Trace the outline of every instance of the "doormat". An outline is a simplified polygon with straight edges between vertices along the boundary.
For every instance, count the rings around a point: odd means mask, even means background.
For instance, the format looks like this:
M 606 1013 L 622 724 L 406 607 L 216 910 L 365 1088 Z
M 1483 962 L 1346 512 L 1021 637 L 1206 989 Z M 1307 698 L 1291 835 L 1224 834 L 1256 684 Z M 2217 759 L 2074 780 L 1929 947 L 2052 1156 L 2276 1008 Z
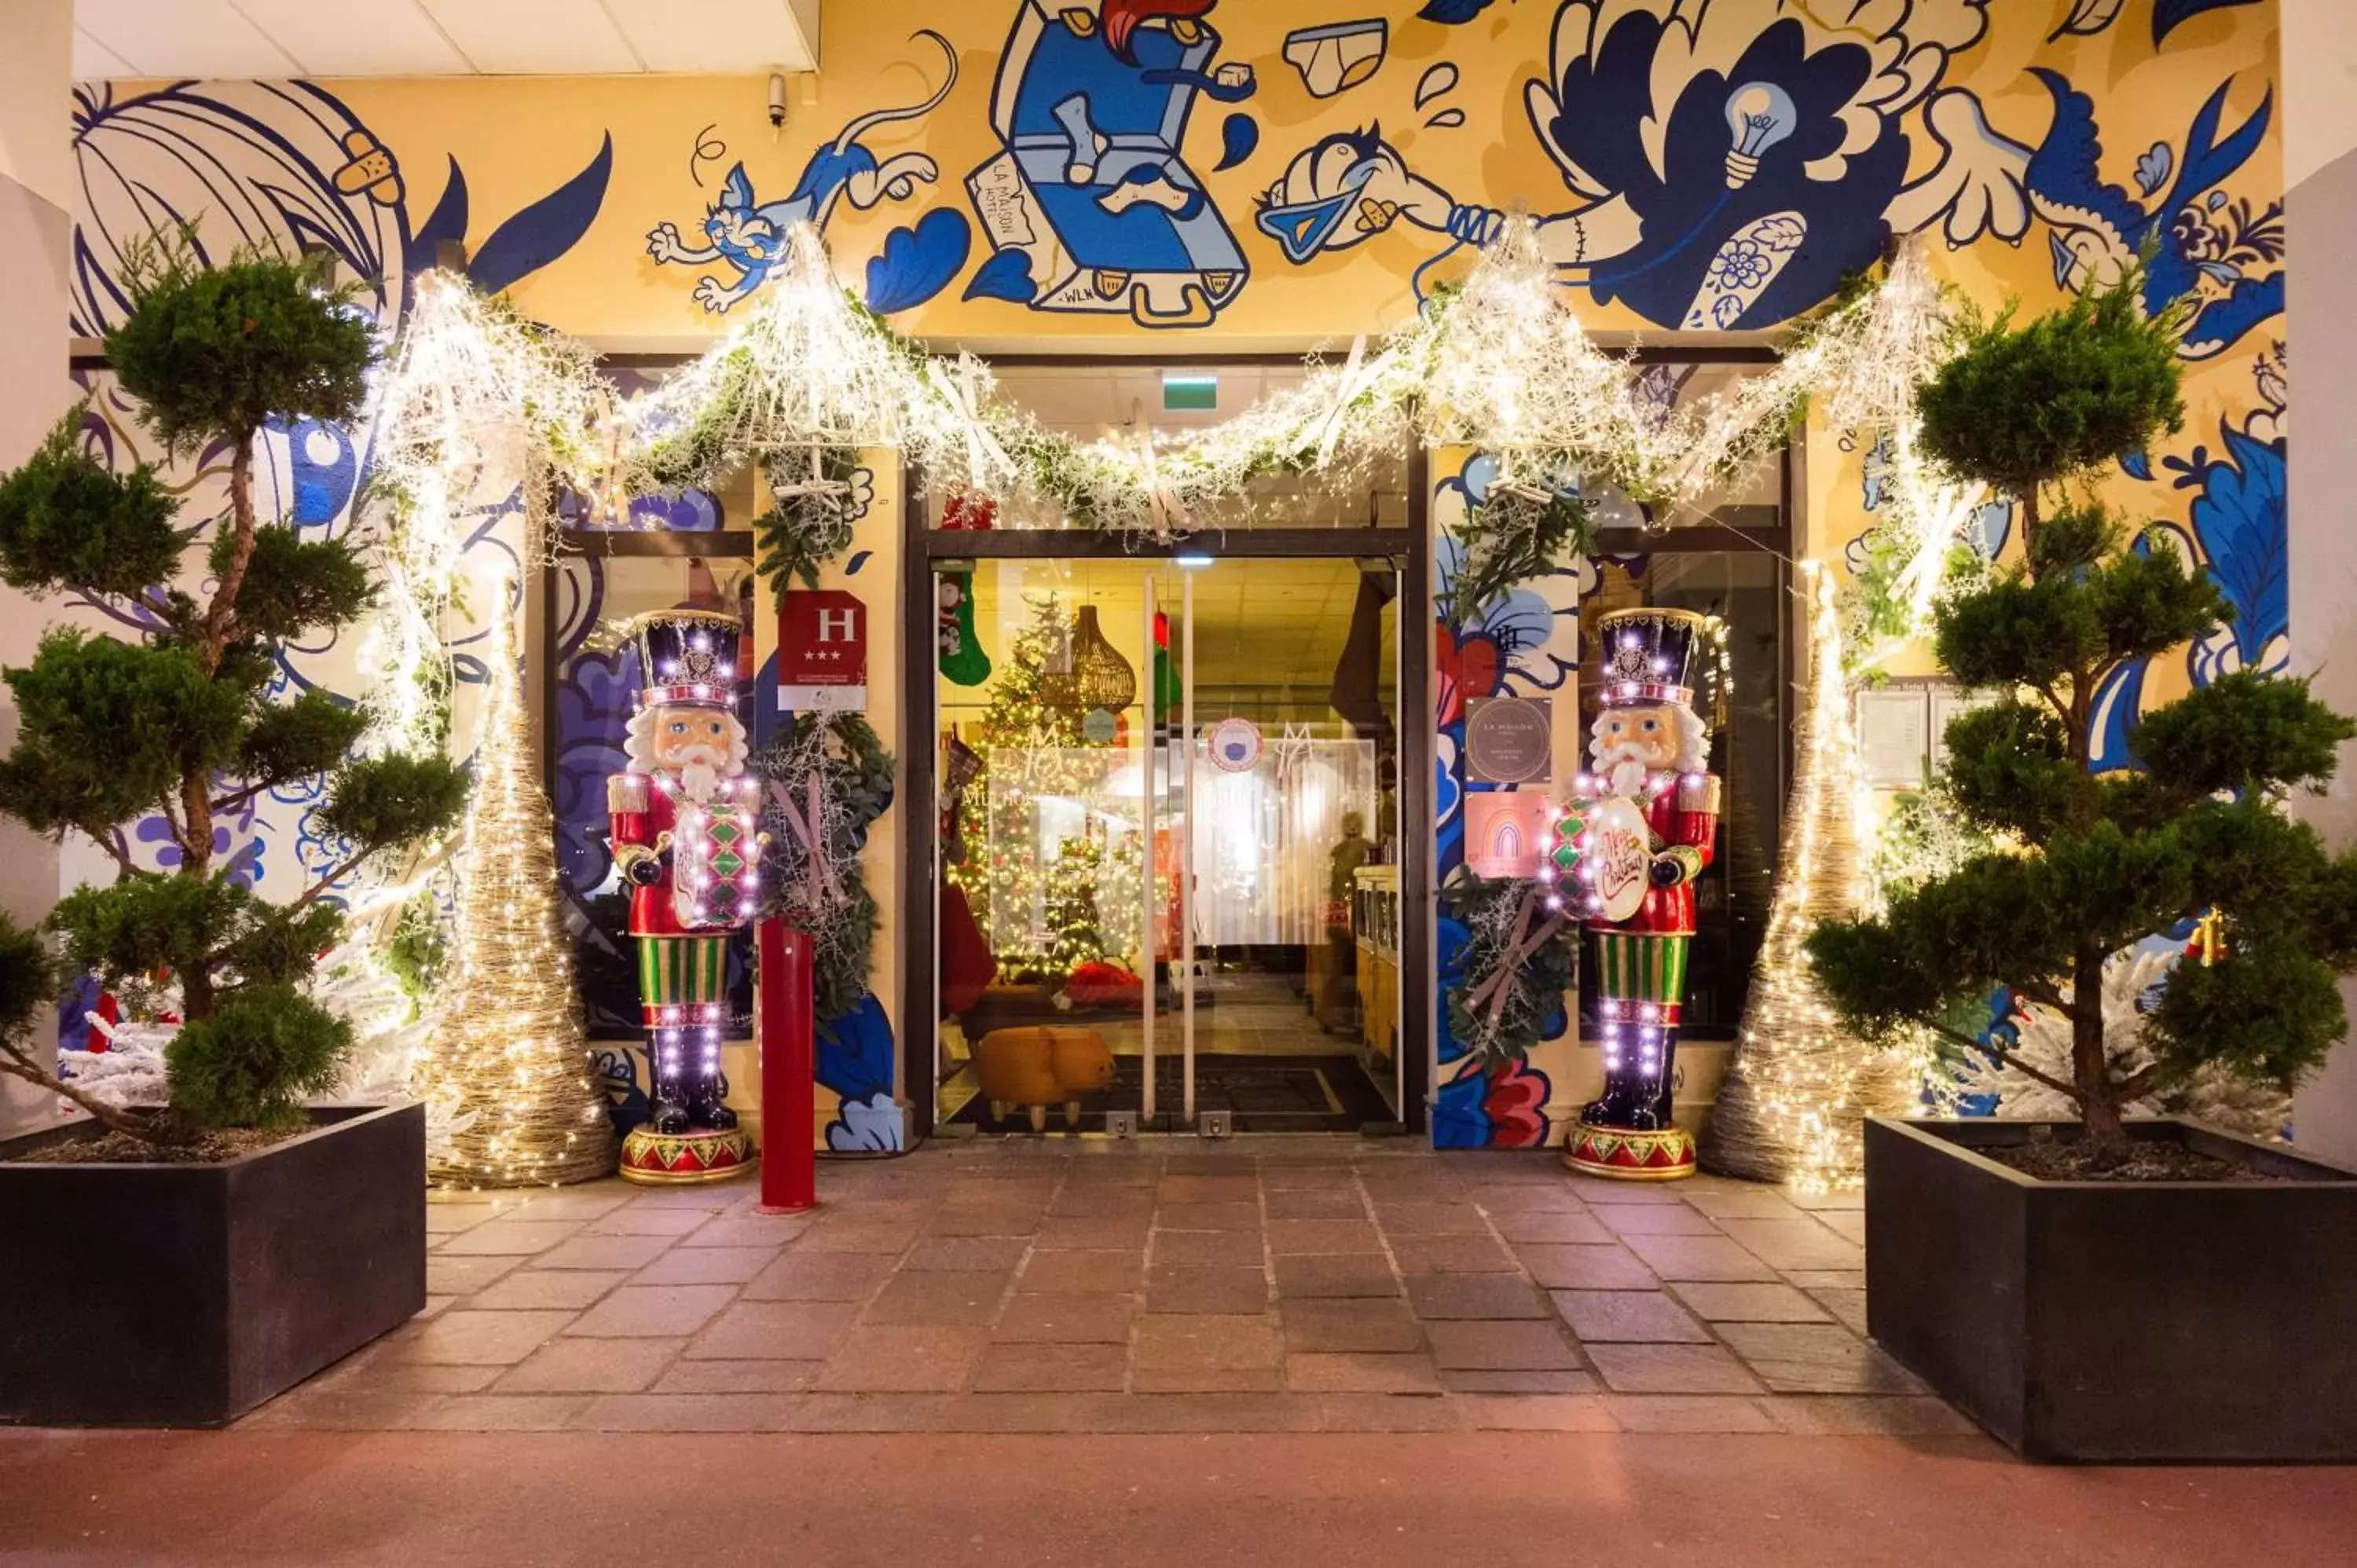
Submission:
M 1354 1132 L 1366 1123 L 1392 1122 L 1394 1115 L 1353 1056 L 1198 1056 L 1196 1063 L 1197 1110 L 1229 1112 L 1233 1131 L 1241 1133 Z M 1135 1056 L 1116 1057 L 1114 1082 L 1080 1096 L 1080 1131 L 1101 1131 L 1106 1111 L 1141 1106 L 1144 1060 Z M 1147 1131 L 1181 1131 L 1182 1063 L 1176 1056 L 1157 1054 L 1157 1117 Z M 1020 1132 L 1028 1128 L 1027 1109 L 1010 1106 L 1004 1121 L 993 1119 L 987 1101 L 977 1098 L 961 1108 L 949 1121 L 993 1131 Z M 1067 1131 L 1061 1104 L 1049 1108 L 1048 1130 Z

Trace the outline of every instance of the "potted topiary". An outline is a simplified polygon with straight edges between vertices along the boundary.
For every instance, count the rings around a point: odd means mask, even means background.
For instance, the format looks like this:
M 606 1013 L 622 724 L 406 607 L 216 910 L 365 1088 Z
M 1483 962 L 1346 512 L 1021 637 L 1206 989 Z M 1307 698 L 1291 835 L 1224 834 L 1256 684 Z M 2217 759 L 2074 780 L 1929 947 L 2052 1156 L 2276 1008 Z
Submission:
M 2145 714 L 2128 733 L 2136 767 L 2101 774 L 2089 767 L 2097 694 L 2116 667 L 2213 634 L 2232 612 L 2209 578 L 2169 549 L 2136 547 L 2103 506 L 2060 489 L 2180 421 L 2173 321 L 2143 317 L 2133 281 L 2022 327 L 1986 322 L 1921 392 L 1923 447 L 1953 469 L 2012 495 L 2023 523 L 2021 564 L 1953 593 L 1935 608 L 1933 647 L 1947 673 L 1994 700 L 1948 725 L 1946 802 L 2001 844 L 1894 896 L 1878 917 L 1819 925 L 1808 944 L 1818 979 L 1839 1013 L 1871 1037 L 1927 1027 L 1964 1050 L 1991 1053 L 2076 1106 L 2077 1122 L 1874 1119 L 1866 1130 L 1867 1328 L 1885 1349 L 2020 1452 L 2045 1458 L 2316 1458 L 2357 1456 L 2357 1173 L 2175 1119 L 2132 1116 L 2150 1096 L 2216 1072 L 2288 1082 L 2320 1060 L 2345 1026 L 2336 974 L 2357 966 L 2357 867 L 2278 809 L 2285 791 L 2321 784 L 2352 729 L 2295 679 L 2239 671 Z M 2197 916 L 2222 922 L 2227 957 L 2182 960 L 2129 1029 L 2104 1013 L 2105 966 L 2142 940 Z M 2069 1024 L 2067 1063 L 1980 1041 L 1960 1020 L 1998 989 Z
M 81 833 L 119 862 L 117 880 L 70 893 L 48 918 L 68 972 L 118 985 L 165 972 L 177 986 L 183 1022 L 167 1051 L 168 1104 L 121 1107 L 59 1079 L 26 1035 L 29 1010 L 46 992 L 47 955 L 38 939 L 0 930 L 0 1069 L 79 1103 L 92 1118 L 0 1144 L 0 1250 L 18 1287 L 0 1305 L 0 1420 L 215 1423 L 232 1417 L 403 1322 L 424 1305 L 425 1123 L 422 1106 L 307 1108 L 306 1100 L 333 1088 L 351 1028 L 306 993 L 305 982 L 340 927 L 333 888 L 371 854 L 448 831 L 464 802 L 465 774 L 440 757 L 352 756 L 369 723 L 366 710 L 315 689 L 282 702 L 274 679 L 285 647 L 352 621 L 371 597 L 369 576 L 347 542 L 260 522 L 254 502 L 254 442 L 273 416 L 350 422 L 361 410 L 373 329 L 303 266 L 252 253 L 208 270 L 182 242 L 143 247 L 127 268 L 132 310 L 105 343 L 117 378 L 168 450 L 227 456 L 230 504 L 206 548 L 206 591 L 173 585 L 196 534 L 150 467 L 115 474 L 83 449 L 77 410 L 0 489 L 0 579 L 35 595 L 68 591 L 145 628 L 135 640 L 61 627 L 46 634 L 31 664 L 5 671 L 21 716 L 16 747 L 0 763 L 0 806 L 45 834 Z M 221 862 L 215 822 L 243 801 L 324 780 L 313 822 L 332 861 L 293 903 L 267 904 Z M 137 864 L 125 828 L 133 822 L 169 842 L 166 871 Z M 72 1347 L 60 1344 L 59 1303 L 70 1304 Z

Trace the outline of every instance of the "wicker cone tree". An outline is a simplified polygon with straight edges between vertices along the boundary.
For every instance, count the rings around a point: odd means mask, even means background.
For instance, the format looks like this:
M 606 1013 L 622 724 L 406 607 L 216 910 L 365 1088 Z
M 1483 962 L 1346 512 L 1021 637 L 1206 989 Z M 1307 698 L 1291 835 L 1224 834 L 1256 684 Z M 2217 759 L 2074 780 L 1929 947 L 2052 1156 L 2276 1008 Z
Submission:
M 1702 1159 L 1714 1171 L 1756 1180 L 1838 1183 L 1858 1169 L 1863 1116 L 1903 1108 L 1907 1090 L 1900 1060 L 1893 1053 L 1862 1048 L 1821 992 L 1803 947 L 1818 921 L 1856 917 L 1867 900 L 1867 877 L 1854 827 L 1859 764 L 1849 722 L 1834 585 L 1821 563 L 1803 563 L 1813 597 L 1810 667 L 1794 736 L 1796 766 L 1764 942 L 1755 963 L 1745 1007 L 1743 1033 L 1713 1109 Z
M 441 988 L 436 1026 L 413 1073 L 413 1091 L 448 1111 L 454 1134 L 428 1174 L 439 1184 L 502 1187 L 562 1184 L 610 1174 L 617 1152 L 605 1097 L 590 1070 L 581 1010 L 558 903 L 553 812 L 537 774 L 532 727 L 521 696 L 511 585 L 500 585 L 490 660 L 490 680 L 475 790 L 465 821 L 452 962 Z

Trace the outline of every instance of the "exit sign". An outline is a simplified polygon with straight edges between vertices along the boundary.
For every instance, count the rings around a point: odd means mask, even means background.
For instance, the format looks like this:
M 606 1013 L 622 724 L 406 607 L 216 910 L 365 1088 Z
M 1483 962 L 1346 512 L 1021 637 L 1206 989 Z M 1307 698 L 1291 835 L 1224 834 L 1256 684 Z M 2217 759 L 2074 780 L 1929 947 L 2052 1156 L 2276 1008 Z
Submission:
M 1166 411 L 1211 411 L 1216 409 L 1218 384 L 1216 375 L 1166 372 L 1162 379 L 1163 406 Z

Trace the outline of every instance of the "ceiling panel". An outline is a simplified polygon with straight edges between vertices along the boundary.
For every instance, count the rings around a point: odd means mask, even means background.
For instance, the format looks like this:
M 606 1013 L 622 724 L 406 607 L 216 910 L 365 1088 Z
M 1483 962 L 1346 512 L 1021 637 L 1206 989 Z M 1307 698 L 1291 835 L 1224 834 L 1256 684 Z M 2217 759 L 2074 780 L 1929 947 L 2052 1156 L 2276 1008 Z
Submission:
M 356 25 L 347 7 L 319 5 L 318 0 L 234 0 L 240 12 L 295 59 L 304 75 L 318 77 L 443 75 L 468 73 L 471 65 L 414 0 L 383 0 L 369 6 L 365 25 Z
M 92 81 L 128 76 L 134 73 L 128 64 L 100 43 L 84 28 L 76 27 L 72 40 L 71 69 L 75 81 Z
M 285 76 L 300 70 L 296 63 L 226 0 L 77 0 L 75 16 L 78 27 L 134 74 L 242 78 Z
M 610 74 L 640 72 L 645 66 L 596 0 L 416 0 L 479 71 L 493 74 Z
M 647 70 L 655 71 L 726 73 L 770 70 L 803 70 L 814 68 L 815 35 L 807 38 L 787 0 L 604 0 L 605 6 Z

